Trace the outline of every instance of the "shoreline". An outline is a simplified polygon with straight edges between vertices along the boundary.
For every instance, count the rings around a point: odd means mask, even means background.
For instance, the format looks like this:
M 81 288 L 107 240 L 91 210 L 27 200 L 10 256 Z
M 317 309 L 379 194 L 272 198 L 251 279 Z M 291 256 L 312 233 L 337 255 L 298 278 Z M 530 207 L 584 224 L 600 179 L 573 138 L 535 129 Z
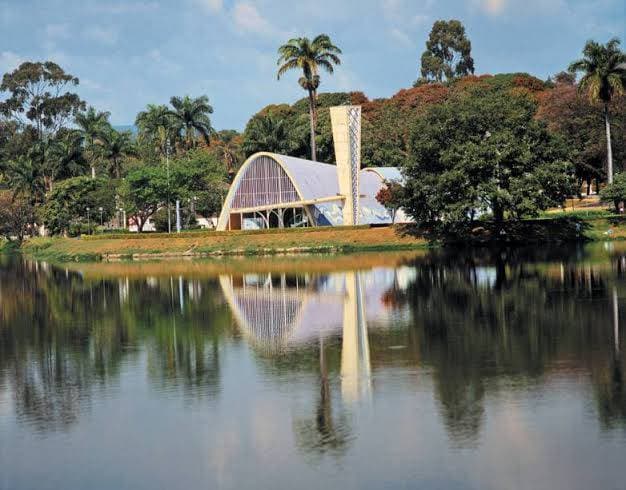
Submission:
M 58 262 L 104 262 L 179 258 L 183 259 L 256 256 L 260 257 L 323 254 L 339 255 L 360 252 L 383 252 L 421 250 L 446 246 L 442 241 L 413 233 L 408 233 L 405 227 L 397 225 L 385 227 L 312 228 L 300 229 L 223 232 L 184 232 L 180 234 L 102 235 L 74 238 L 52 237 L 37 237 L 25 241 L 16 251 L 30 258 Z M 494 240 L 490 230 L 477 225 L 475 235 L 450 244 L 470 247 L 539 245 L 544 243 L 593 242 L 626 240 L 626 219 L 621 217 L 575 218 L 563 216 L 516 222 L 508 222 L 504 238 Z

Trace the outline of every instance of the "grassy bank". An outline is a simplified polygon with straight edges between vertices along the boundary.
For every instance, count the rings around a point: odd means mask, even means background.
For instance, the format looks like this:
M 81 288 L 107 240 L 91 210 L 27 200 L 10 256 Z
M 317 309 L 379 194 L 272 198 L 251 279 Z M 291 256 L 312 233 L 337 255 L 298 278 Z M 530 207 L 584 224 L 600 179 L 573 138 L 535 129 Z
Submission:
M 23 253 L 36 258 L 59 261 L 79 261 L 158 258 L 167 257 L 192 257 L 238 255 L 261 255 L 307 253 L 322 253 L 385 250 L 405 250 L 426 247 L 429 243 L 423 238 L 398 233 L 391 227 L 379 228 L 355 227 L 353 228 L 317 228 L 263 232 L 191 233 L 183 233 L 176 235 L 122 235 L 113 237 L 105 235 L 85 238 L 55 238 L 39 237 L 26 241 L 22 247 Z
M 289 230 L 270 230 L 251 232 L 196 232 L 171 235 L 163 234 L 123 235 L 116 236 L 104 235 L 76 238 L 54 238 L 40 237 L 26 241 L 22 246 L 22 252 L 34 258 L 58 261 L 88 261 L 182 257 L 266 255 L 308 253 L 332 253 L 385 250 L 407 250 L 423 248 L 440 242 L 431 236 L 429 240 L 418 233 L 410 233 L 399 227 L 351 227 L 347 228 L 316 228 Z M 517 245 L 560 242 L 622 240 L 626 239 L 626 220 L 620 217 L 602 217 L 582 218 L 575 216 L 568 216 L 506 223 L 505 232 L 495 239 L 493 231 L 487 226 L 476 226 L 472 235 L 460 241 L 464 244 L 488 244 L 494 241 Z

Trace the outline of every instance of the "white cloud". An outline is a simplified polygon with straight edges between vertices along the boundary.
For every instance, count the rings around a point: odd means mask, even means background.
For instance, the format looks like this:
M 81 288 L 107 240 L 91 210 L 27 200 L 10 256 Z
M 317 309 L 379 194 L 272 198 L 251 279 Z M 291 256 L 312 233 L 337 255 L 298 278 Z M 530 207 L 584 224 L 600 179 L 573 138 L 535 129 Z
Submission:
M 89 27 L 85 29 L 84 34 L 86 38 L 97 42 L 101 44 L 110 45 L 116 44 L 118 38 L 118 34 L 116 30 L 112 28 L 95 25 Z
M 25 59 L 16 53 L 9 51 L 0 52 L 0 75 L 14 70 L 23 62 L 26 61 Z
M 232 14 L 235 25 L 241 32 L 249 32 L 262 35 L 269 36 L 276 34 L 276 30 L 266 18 L 262 16 L 255 6 L 248 2 L 239 2 L 234 6 Z

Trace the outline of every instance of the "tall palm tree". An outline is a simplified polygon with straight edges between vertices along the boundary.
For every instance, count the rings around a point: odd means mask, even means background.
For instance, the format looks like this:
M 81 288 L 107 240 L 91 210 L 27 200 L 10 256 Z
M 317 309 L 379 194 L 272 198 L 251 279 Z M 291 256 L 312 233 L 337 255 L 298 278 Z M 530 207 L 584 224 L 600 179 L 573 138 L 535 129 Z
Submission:
M 316 161 L 316 148 L 315 137 L 317 118 L 316 100 L 317 96 L 317 90 L 320 84 L 319 68 L 322 68 L 332 75 L 334 71 L 334 65 L 338 65 L 342 62 L 338 56 L 342 51 L 332 43 L 328 35 L 320 34 L 311 41 L 305 37 L 291 39 L 278 49 L 279 58 L 277 63 L 279 67 L 277 74 L 278 79 L 287 72 L 293 69 L 302 70 L 303 76 L 299 78 L 298 82 L 303 89 L 307 91 L 309 100 L 311 155 L 312 160 Z
M 127 131 L 120 132 L 110 127 L 110 130 L 102 136 L 102 144 L 103 156 L 107 161 L 109 174 L 117 179 L 121 178 L 121 164 L 126 157 L 133 156 L 137 154 L 134 142 L 133 142 L 131 133 Z
M 150 142 L 162 156 L 165 156 L 168 141 L 173 142 L 176 138 L 176 124 L 170 112 L 170 109 L 165 105 L 161 105 L 149 104 L 145 110 L 138 113 L 135 123 L 139 130 L 139 139 Z
M 177 125 L 180 131 L 184 132 L 186 149 L 189 149 L 195 146 L 195 138 L 198 133 L 202 136 L 207 146 L 210 144 L 210 136 L 214 131 L 212 127 L 209 115 L 213 113 L 213 109 L 207 96 L 193 98 L 186 96 L 182 98 L 174 96 L 169 100 L 173 108 L 169 113 Z
M 89 107 L 87 110 L 76 115 L 75 122 L 83 136 L 86 153 L 86 156 L 90 163 L 92 178 L 95 178 L 95 168 L 98 157 L 98 149 L 97 145 L 100 140 L 102 135 L 108 130 L 110 113 L 105 111 L 98 111 L 93 107 Z
M 604 107 L 604 114 L 607 145 L 607 179 L 609 184 L 613 182 L 613 165 L 610 122 L 609 117 L 609 105 L 613 98 L 624 93 L 626 85 L 626 53 L 620 50 L 620 40 L 614 37 L 605 45 L 592 41 L 588 41 L 583 50 L 583 58 L 570 64 L 569 71 L 573 73 L 582 72 L 583 76 L 579 84 L 579 89 L 586 92 L 592 102 L 601 102 Z

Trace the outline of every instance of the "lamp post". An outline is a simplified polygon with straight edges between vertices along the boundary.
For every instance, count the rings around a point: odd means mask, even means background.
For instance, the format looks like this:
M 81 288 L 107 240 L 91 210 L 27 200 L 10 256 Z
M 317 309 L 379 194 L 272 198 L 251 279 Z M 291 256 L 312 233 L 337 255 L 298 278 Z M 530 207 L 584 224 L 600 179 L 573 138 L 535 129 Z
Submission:
M 91 234 L 90 217 L 90 207 L 87 207 L 86 210 L 87 210 L 88 226 L 88 234 Z
M 170 196 L 170 180 L 169 161 L 170 143 L 169 138 L 166 141 L 166 160 L 167 182 L 167 206 L 168 228 L 168 233 L 171 233 L 171 219 Z
M 99 207 L 100 215 L 101 228 L 102 226 L 103 228 L 103 207 Z

